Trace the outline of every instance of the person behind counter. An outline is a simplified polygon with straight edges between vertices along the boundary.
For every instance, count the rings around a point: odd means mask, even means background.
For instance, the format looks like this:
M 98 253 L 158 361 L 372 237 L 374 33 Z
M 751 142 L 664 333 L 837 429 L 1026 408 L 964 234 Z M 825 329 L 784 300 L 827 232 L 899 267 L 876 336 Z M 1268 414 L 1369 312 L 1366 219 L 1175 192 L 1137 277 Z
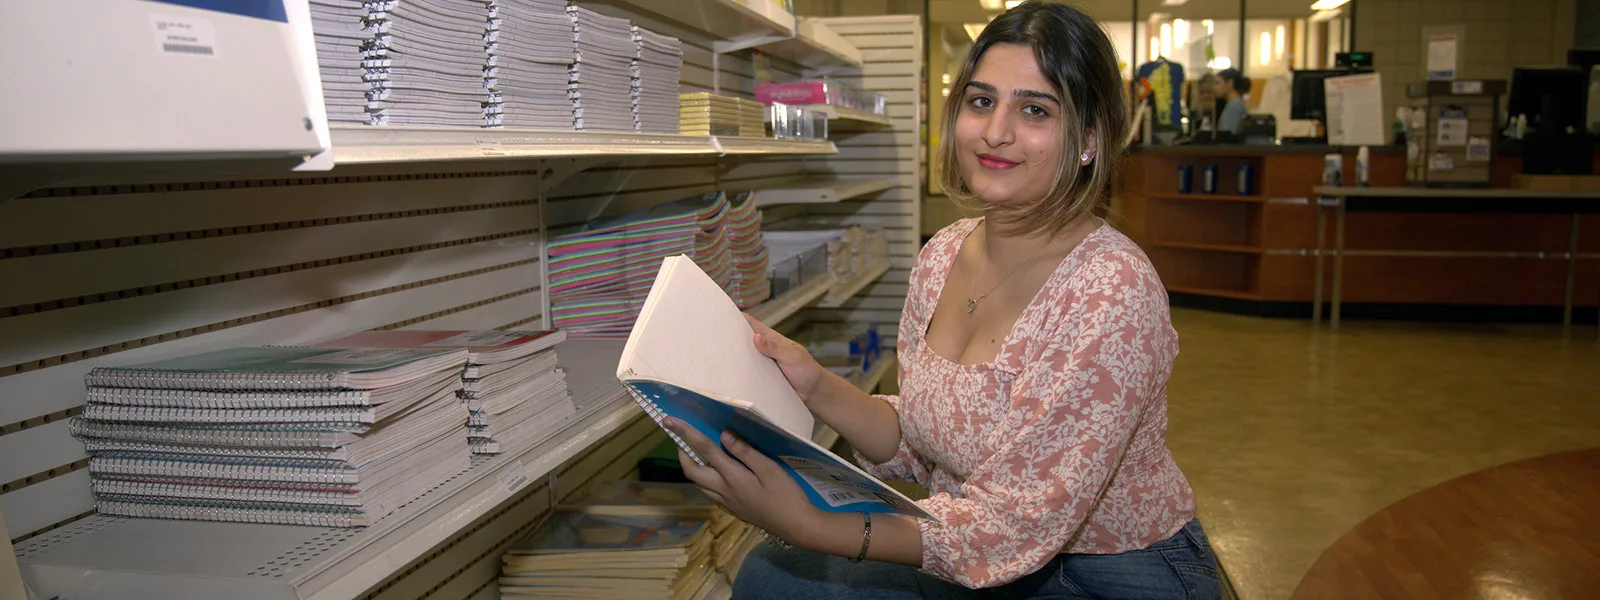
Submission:
M 1215 87 L 1215 93 L 1220 97 L 1226 99 L 1226 104 L 1218 118 L 1218 131 L 1233 134 L 1237 134 L 1238 125 L 1249 112 L 1243 96 L 1251 91 L 1252 82 L 1243 76 L 1239 70 L 1230 68 L 1219 72 Z

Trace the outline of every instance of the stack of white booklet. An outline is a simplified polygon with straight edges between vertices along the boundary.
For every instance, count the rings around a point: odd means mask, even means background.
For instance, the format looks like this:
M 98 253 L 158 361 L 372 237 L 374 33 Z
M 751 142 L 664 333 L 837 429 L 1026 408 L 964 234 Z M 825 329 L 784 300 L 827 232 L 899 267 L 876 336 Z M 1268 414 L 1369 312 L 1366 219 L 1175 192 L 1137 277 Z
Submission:
M 364 80 L 364 72 L 362 64 L 364 47 L 371 43 L 373 34 L 364 28 L 368 11 L 361 0 L 311 0 L 310 9 L 322 88 L 330 122 L 367 124 L 370 120 L 366 107 L 372 86 Z
M 634 24 L 631 31 L 636 50 L 632 66 L 632 99 L 636 132 L 678 134 L 679 102 L 679 77 L 683 61 L 681 43 L 679 39 L 645 30 Z
M 376 33 L 365 58 L 366 79 L 372 86 L 368 108 L 374 125 L 424 125 L 481 126 L 484 121 L 484 105 L 488 96 L 484 86 L 485 51 L 483 39 L 488 28 L 489 10 L 485 0 L 368 0 L 368 27 Z
M 568 93 L 573 111 L 573 128 L 578 130 L 628 132 L 635 131 L 633 102 L 631 98 L 633 61 L 638 52 L 633 37 L 631 24 L 625 19 L 608 17 L 576 5 L 566 7 L 573 23 L 576 45 L 569 73 Z
M 459 349 L 266 348 L 231 349 L 139 365 L 95 368 L 88 376 L 88 402 L 72 428 L 90 453 L 91 486 L 101 513 L 124 516 L 326 526 L 361 526 L 369 524 L 470 467 L 468 440 L 459 434 L 463 411 L 457 396 L 468 353 Z
M 558 432 L 576 412 L 563 371 L 557 368 L 555 346 L 567 338 L 564 331 L 454 331 L 401 330 L 397 331 L 371 331 L 322 343 L 328 347 L 413 348 L 460 348 L 469 352 L 466 369 L 461 373 L 466 432 L 473 454 L 495 454 L 538 444 Z
M 566 93 L 575 46 L 572 20 L 565 11 L 565 0 L 490 0 L 490 29 L 484 37 L 489 61 L 485 70 L 485 82 L 489 95 L 485 111 L 485 125 L 490 126 L 569 130 L 573 125 L 572 105 Z

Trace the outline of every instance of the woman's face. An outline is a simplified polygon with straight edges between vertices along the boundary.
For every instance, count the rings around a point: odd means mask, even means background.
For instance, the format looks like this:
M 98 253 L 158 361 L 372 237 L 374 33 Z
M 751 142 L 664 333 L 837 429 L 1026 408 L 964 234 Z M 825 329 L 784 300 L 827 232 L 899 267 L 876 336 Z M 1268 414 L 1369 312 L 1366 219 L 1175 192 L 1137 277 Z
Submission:
M 1021 44 L 997 44 L 989 49 L 978 61 L 969 84 L 962 90 L 954 134 L 962 176 L 976 197 L 990 204 L 1021 208 L 1041 200 L 1049 191 L 1056 178 L 1063 146 L 1064 109 L 1058 94 L 1039 68 L 1032 49 Z

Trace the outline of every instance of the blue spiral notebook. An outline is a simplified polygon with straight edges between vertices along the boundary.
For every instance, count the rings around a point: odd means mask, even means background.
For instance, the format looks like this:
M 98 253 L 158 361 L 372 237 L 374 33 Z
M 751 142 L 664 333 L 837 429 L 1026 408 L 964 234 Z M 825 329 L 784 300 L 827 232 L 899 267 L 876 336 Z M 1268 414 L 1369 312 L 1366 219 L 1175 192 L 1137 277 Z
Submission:
M 898 513 L 923 518 L 934 518 L 907 497 L 809 439 L 814 426 L 813 417 L 772 360 L 759 353 L 753 345 L 754 332 L 729 296 L 688 257 L 679 255 L 665 259 L 622 353 L 616 376 L 657 424 L 668 415 L 686 422 L 711 439 L 718 440 L 723 430 L 731 430 L 785 469 L 819 509 L 832 512 Z M 668 432 L 680 448 L 697 463 L 706 464 L 683 440 Z

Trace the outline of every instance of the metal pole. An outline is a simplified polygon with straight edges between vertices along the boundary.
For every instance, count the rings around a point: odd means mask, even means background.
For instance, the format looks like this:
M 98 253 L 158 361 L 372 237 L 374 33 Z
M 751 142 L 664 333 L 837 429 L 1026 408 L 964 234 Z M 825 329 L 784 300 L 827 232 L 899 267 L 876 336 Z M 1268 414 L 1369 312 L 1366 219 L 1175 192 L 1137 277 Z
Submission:
M 1325 228 L 1325 213 L 1319 197 L 1313 204 L 1313 208 L 1316 214 L 1316 251 L 1314 256 L 1315 262 L 1314 274 L 1313 323 L 1320 324 L 1323 312 L 1324 264 L 1324 253 L 1326 233 Z
M 1579 239 L 1579 214 L 1572 214 L 1570 220 L 1569 243 L 1567 249 L 1567 259 L 1563 309 L 1563 332 L 1569 331 L 1572 323 L 1574 306 L 1574 297 L 1578 262 L 1577 255 Z
M 1335 248 L 1332 289 L 1331 312 L 1331 327 L 1333 331 L 1338 331 L 1341 317 L 1342 285 L 1342 274 L 1344 253 L 1346 198 L 1340 195 L 1337 199 L 1335 221 Z

